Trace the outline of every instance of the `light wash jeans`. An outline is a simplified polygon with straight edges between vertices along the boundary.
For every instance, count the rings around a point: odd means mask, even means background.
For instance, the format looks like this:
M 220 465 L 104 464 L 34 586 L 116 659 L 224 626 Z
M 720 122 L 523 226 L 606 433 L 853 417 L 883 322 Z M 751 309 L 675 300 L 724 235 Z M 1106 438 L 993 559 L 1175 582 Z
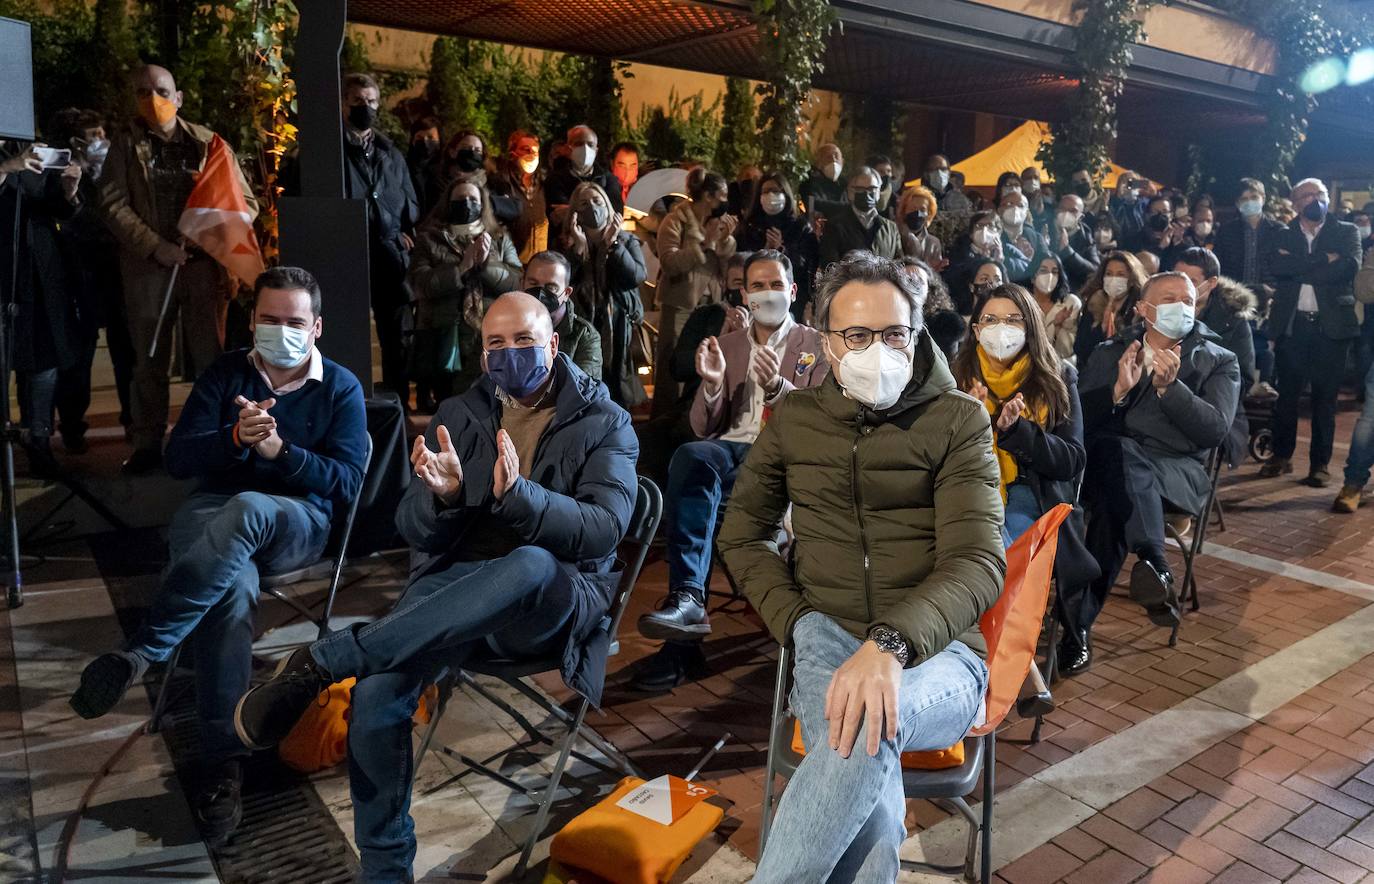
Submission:
M 174 648 L 196 632 L 194 645 L 198 708 L 203 750 L 208 759 L 248 754 L 233 729 L 233 710 L 250 683 L 255 616 L 260 589 L 260 575 L 285 572 L 318 561 L 329 536 L 329 523 L 324 513 L 304 499 L 253 492 L 233 494 L 192 493 L 170 522 L 168 537 L 171 560 L 149 613 L 127 647 L 153 662 L 167 660 Z
M 1351 445 L 1348 455 L 1344 472 L 1344 485 L 1361 488 L 1368 483 L 1374 462 L 1374 364 L 1364 378 L 1366 395 L 1361 413 L 1354 426 Z
M 865 729 L 861 728 L 849 759 L 830 749 L 824 701 L 833 672 L 858 650 L 862 643 L 824 614 L 812 611 L 794 625 L 795 664 L 791 706 L 800 719 L 808 752 L 783 793 L 753 884 L 811 884 L 851 882 L 891 884 L 899 873 L 899 848 L 905 837 L 905 803 L 900 764 L 900 752 L 946 749 L 965 736 L 974 723 L 986 691 L 987 669 L 982 660 L 960 641 L 953 641 L 943 652 L 903 672 L 898 702 L 900 722 L 896 741 L 882 740 L 877 756 L 867 755 Z
M 1002 533 L 1004 548 L 1008 548 L 1043 515 L 1033 489 L 1026 482 L 1015 482 L 1008 488 L 1006 501 L 1004 507 L 1004 522 Z

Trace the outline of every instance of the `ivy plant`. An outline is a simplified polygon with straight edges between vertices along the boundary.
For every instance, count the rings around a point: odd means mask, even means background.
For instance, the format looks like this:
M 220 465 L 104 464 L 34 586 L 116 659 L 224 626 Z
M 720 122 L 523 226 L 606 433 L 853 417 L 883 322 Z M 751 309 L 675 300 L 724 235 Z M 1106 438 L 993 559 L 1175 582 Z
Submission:
M 822 71 L 826 39 L 836 25 L 836 15 L 826 0 L 753 0 L 752 8 L 756 18 L 759 37 L 759 56 L 768 79 L 756 88 L 761 98 L 757 119 L 763 163 L 799 182 L 807 168 L 798 150 L 804 104 L 808 99 L 813 78 Z

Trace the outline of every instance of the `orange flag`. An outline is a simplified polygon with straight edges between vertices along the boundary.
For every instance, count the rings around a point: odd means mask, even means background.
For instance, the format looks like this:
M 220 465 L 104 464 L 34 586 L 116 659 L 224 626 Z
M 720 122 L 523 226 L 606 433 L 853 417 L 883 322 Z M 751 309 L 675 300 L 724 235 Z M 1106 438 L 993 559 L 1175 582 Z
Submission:
M 208 145 L 206 159 L 178 223 L 180 232 L 211 256 L 243 283 L 251 286 L 265 267 L 252 226 L 253 216 L 249 209 L 232 154 L 224 140 L 216 134 Z

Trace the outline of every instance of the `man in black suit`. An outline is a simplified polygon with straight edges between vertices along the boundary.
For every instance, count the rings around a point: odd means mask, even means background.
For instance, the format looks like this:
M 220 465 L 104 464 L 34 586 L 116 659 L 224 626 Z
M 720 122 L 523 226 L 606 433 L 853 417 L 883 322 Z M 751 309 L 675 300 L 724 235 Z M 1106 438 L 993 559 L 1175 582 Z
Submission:
M 1267 308 L 1270 293 L 1263 290 L 1262 257 L 1272 252 L 1274 240 L 1286 230 L 1283 224 L 1264 214 L 1266 193 L 1264 185 L 1256 179 L 1246 178 L 1240 181 L 1241 190 L 1235 201 L 1239 216 L 1221 225 L 1217 231 L 1214 251 L 1221 265 L 1221 273 L 1246 285 L 1260 297 L 1260 312 L 1262 316 Z
M 1092 231 L 1085 219 L 1085 207 L 1083 199 L 1075 193 L 1067 193 L 1059 199 L 1054 225 L 1046 246 L 1058 255 L 1067 274 L 1073 292 L 1080 292 L 1087 281 L 1096 271 L 1100 263 L 1100 255 L 1093 240 Z
M 1329 484 L 1328 463 L 1332 454 L 1336 400 L 1350 345 L 1360 334 L 1352 285 L 1363 258 L 1359 234 L 1354 225 L 1329 215 L 1329 191 L 1320 180 L 1309 178 L 1296 185 L 1289 196 L 1298 215 L 1275 241 L 1273 251 L 1264 258 L 1265 273 L 1277 279 L 1270 315 L 1270 330 L 1276 341 L 1279 397 L 1274 414 L 1274 457 L 1260 470 L 1261 477 L 1275 477 L 1293 472 L 1291 460 L 1295 448 L 1299 399 L 1310 382 L 1312 416 L 1310 468 L 1304 484 L 1321 488 Z

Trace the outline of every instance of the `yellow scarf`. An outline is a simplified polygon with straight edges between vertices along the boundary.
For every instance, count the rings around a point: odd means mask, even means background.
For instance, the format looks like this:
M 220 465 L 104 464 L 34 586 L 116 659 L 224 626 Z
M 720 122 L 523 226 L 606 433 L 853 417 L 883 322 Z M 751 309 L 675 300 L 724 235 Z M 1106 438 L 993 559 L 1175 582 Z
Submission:
M 1031 368 L 1030 354 L 1024 353 L 1006 369 L 1001 369 L 988 358 L 981 346 L 977 346 L 977 354 L 984 383 L 989 391 L 985 403 L 993 423 L 994 440 L 997 438 L 996 422 L 1004 403 L 1015 397 L 1029 375 Z M 1018 468 L 1015 457 L 998 446 L 994 441 L 994 450 L 998 461 L 1001 480 L 1000 492 L 1005 503 L 1007 496 L 1007 488 L 1018 478 Z M 1047 407 L 1035 405 L 1022 414 L 1043 427 L 1048 417 Z

